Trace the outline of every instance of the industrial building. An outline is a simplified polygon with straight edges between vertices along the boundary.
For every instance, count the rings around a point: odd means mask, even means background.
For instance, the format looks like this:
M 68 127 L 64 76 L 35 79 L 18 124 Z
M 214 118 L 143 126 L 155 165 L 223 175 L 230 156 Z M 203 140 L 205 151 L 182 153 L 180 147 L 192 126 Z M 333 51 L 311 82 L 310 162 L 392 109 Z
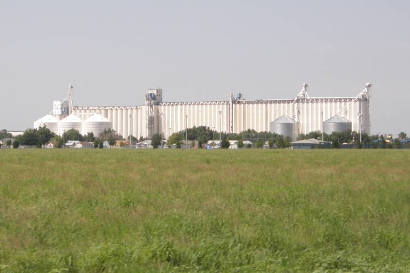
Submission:
M 313 131 L 339 131 L 348 129 L 359 132 L 370 133 L 370 120 L 369 101 L 371 84 L 366 84 L 365 88 L 355 97 L 309 97 L 308 92 L 308 84 L 303 84 L 301 91 L 292 99 L 245 100 L 241 94 L 235 95 L 231 94 L 228 100 L 216 101 L 176 102 L 164 102 L 162 89 L 149 89 L 145 96 L 145 104 L 140 106 L 74 106 L 72 102 L 72 88 L 70 84 L 68 97 L 62 101 L 53 101 L 53 112 L 34 123 L 35 128 L 43 124 L 60 135 L 69 128 L 74 128 L 85 134 L 90 130 L 97 135 L 105 128 L 112 128 L 125 138 L 131 136 L 149 138 L 158 133 L 167 138 L 173 133 L 196 126 L 206 126 L 214 130 L 229 133 L 238 133 L 250 129 L 258 131 L 270 131 L 285 135 L 294 139 L 300 133 L 306 134 Z

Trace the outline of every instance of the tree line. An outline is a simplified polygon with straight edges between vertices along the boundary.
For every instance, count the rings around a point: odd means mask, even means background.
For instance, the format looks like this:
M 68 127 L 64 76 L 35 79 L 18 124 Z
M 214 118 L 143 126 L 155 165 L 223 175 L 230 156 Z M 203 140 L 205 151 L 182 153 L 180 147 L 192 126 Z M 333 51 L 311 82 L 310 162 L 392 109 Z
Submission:
M 270 147 L 285 148 L 290 146 L 291 139 L 271 132 L 259 132 L 249 129 L 238 134 L 234 133 L 221 133 L 204 126 L 190 128 L 174 133 L 168 138 L 167 143 L 169 146 L 174 145 L 179 149 L 186 138 L 191 141 L 197 141 L 200 148 L 210 140 L 221 139 L 221 148 L 229 148 L 230 145 L 229 140 L 237 140 L 239 149 L 248 146 L 259 148 L 263 148 L 266 144 Z M 52 143 L 54 147 L 61 148 L 68 141 L 80 141 L 93 142 L 94 147 L 102 148 L 105 141 L 111 146 L 115 144 L 117 140 L 123 140 L 122 136 L 118 134 L 112 129 L 106 129 L 98 136 L 94 136 L 92 132 L 83 135 L 77 130 L 73 129 L 66 131 L 61 137 L 55 134 L 45 127 L 41 127 L 37 129 L 28 129 L 21 135 L 16 137 L 13 142 L 10 140 L 5 145 L 17 148 L 21 145 L 41 147 L 48 143 Z M 403 131 L 395 139 L 387 139 L 382 135 L 368 135 L 363 133 L 360 140 L 360 135 L 356 132 L 335 132 L 331 134 L 326 134 L 319 131 L 304 134 L 300 134 L 297 139 L 299 140 L 310 139 L 322 139 L 330 143 L 333 148 L 338 148 L 347 143 L 356 148 L 401 148 L 405 146 L 409 147 L 409 143 L 402 143 L 403 140 L 407 139 L 407 134 Z M 152 146 L 157 149 L 162 143 L 162 136 L 156 133 L 152 138 Z M 12 135 L 5 130 L 0 130 L 0 139 L 7 139 L 11 139 Z M 132 143 L 136 143 L 137 139 L 132 136 L 131 139 Z M 247 141 L 254 143 L 252 144 L 243 144 Z M 145 140 L 140 138 L 139 141 Z
M 268 140 L 268 144 L 271 148 L 275 146 L 281 148 L 285 148 L 290 146 L 291 139 L 287 137 L 273 133 L 269 132 L 258 132 L 254 130 L 247 130 L 242 132 L 238 134 L 234 133 L 221 133 L 211 129 L 205 126 L 200 126 L 198 127 L 194 127 L 174 133 L 168 138 L 167 143 L 169 145 L 176 145 L 177 148 L 181 147 L 181 145 L 185 139 L 192 141 L 198 141 L 199 147 L 201 147 L 205 144 L 210 140 L 221 140 L 221 148 L 230 148 L 229 140 L 237 140 L 239 148 L 245 147 L 244 141 L 251 141 L 258 148 L 262 148 Z
M 63 133 L 63 135 L 61 136 L 55 134 L 45 127 L 41 127 L 37 129 L 29 129 L 25 130 L 23 134 L 15 137 L 14 141 L 9 140 L 6 144 L 8 146 L 12 146 L 17 149 L 21 145 L 30 146 L 41 147 L 51 142 L 55 148 L 62 148 L 65 143 L 69 141 L 93 142 L 95 148 L 102 148 L 105 141 L 107 141 L 109 145 L 114 145 L 117 140 L 121 140 L 124 138 L 118 134 L 112 129 L 105 129 L 100 135 L 96 137 L 92 132 L 83 135 L 77 130 L 71 129 Z M 3 130 L 0 133 L 0 139 L 11 138 L 11 134 L 7 133 L 7 131 Z

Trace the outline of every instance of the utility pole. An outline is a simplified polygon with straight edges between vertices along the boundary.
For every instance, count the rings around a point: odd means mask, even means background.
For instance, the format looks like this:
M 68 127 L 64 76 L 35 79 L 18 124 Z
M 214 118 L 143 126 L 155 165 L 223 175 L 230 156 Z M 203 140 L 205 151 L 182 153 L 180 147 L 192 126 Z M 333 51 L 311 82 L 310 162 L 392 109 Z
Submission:
M 187 149 L 188 145 L 187 139 L 188 141 L 187 132 L 187 114 L 185 114 L 185 124 L 186 128 L 185 132 L 186 130 L 185 134 L 186 132 L 185 136 L 186 134 L 186 139 L 184 140 L 186 140 L 185 144 Z
M 323 124 L 323 111 L 321 111 L 321 137 L 322 143 L 324 141 L 324 137 Z
M 133 130 L 132 126 L 133 128 L 132 118 L 132 114 L 129 115 L 130 121 L 130 131 L 131 133 L 129 135 L 129 143 L 131 147 L 132 144 L 132 128 Z
M 362 141 L 362 113 L 359 113 L 359 142 L 361 145 Z
M 220 142 L 222 139 L 222 111 L 221 110 L 217 111 L 219 112 L 220 120 Z

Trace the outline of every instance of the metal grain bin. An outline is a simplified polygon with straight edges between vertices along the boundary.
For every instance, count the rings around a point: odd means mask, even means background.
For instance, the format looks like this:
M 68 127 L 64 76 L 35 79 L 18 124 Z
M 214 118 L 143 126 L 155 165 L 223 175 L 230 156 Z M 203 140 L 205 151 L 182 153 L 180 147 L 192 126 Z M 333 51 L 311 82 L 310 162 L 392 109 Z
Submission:
M 281 116 L 270 123 L 270 132 L 272 133 L 276 133 L 276 134 L 291 138 L 292 140 L 296 139 L 296 138 L 298 131 L 298 123 L 293 119 L 287 116 Z
M 336 115 L 323 122 L 323 129 L 324 133 L 331 135 L 333 132 L 339 132 L 352 131 L 352 122 L 345 118 L 338 115 Z

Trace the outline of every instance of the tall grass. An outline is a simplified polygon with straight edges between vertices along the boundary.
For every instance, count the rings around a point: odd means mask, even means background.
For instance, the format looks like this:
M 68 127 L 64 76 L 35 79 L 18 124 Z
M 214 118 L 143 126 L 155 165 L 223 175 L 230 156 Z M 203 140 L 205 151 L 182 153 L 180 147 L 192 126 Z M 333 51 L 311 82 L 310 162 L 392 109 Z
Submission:
M 194 151 L 172 150 L 159 151 L 101 150 L 35 150 L 17 151 L 0 151 L 0 272 L 249 272 L 410 272 L 410 152 L 398 150 L 333 150 L 299 151 L 254 150 L 238 151 Z

